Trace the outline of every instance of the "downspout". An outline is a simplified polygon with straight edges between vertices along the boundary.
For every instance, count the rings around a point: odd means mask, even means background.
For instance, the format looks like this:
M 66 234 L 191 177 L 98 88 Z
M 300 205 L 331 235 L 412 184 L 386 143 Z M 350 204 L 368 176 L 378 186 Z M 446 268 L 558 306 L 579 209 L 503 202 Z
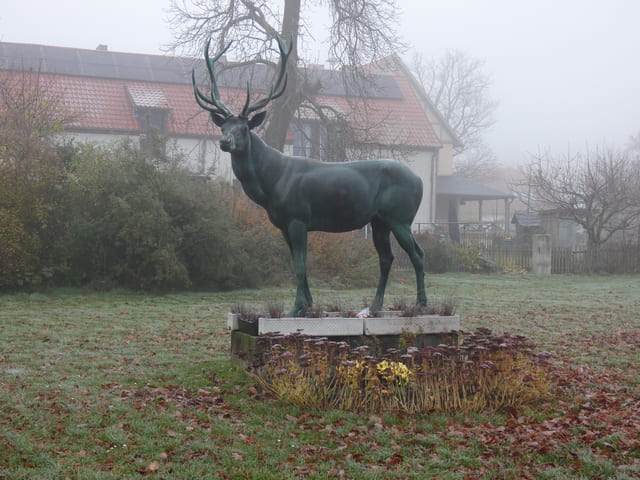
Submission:
M 437 173 L 438 169 L 437 167 L 439 160 L 440 149 L 434 152 L 431 163 L 431 177 L 430 192 L 431 200 L 430 211 L 430 215 L 429 222 L 434 225 L 436 221 L 436 212 L 437 190 Z

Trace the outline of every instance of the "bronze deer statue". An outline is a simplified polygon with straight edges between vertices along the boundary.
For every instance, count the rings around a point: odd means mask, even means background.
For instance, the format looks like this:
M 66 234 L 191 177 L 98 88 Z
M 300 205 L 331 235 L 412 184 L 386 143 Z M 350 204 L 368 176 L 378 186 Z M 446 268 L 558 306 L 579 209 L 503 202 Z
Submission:
M 279 75 L 267 95 L 251 104 L 249 84 L 244 106 L 239 115 L 234 115 L 221 99 L 214 71 L 215 63 L 231 44 L 212 58 L 209 57 L 209 41 L 205 48 L 205 59 L 211 83 L 209 95 L 203 94 L 197 86 L 194 71 L 192 79 L 196 101 L 204 109 L 210 112 L 211 119 L 222 131 L 220 149 L 231 154 L 233 171 L 249 198 L 265 209 L 271 222 L 281 230 L 292 255 L 297 287 L 295 303 L 289 316 L 303 316 L 313 302 L 308 283 L 306 270 L 307 248 L 307 235 L 309 231 L 346 232 L 371 224 L 373 241 L 379 257 L 380 277 L 371 311 L 377 311 L 382 307 L 386 285 L 393 260 L 390 237 L 392 231 L 400 246 L 407 252 L 415 270 L 417 286 L 417 305 L 426 307 L 427 301 L 424 283 L 423 252 L 412 234 L 411 225 L 421 201 L 423 189 L 422 181 L 404 165 L 392 160 L 378 160 L 338 163 L 328 163 L 300 157 L 288 156 L 269 146 L 252 131 L 264 121 L 266 104 L 282 95 L 287 84 L 286 63 L 291 49 L 284 40 L 278 38 L 280 57 Z

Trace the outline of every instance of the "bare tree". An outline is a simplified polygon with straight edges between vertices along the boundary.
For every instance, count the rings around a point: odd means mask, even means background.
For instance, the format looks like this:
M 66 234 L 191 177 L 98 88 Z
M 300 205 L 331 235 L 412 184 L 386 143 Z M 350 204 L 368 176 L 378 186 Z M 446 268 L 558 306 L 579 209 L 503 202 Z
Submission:
M 277 58 L 277 46 L 274 41 L 277 35 L 294 43 L 287 66 L 288 81 L 286 93 L 273 104 L 265 134 L 266 143 L 283 150 L 287 130 L 292 121 L 299 106 L 305 103 L 311 107 L 318 106 L 312 101 L 320 87 L 316 82 L 309 82 L 300 67 L 299 51 L 304 51 L 303 44 L 311 35 L 310 19 L 306 17 L 302 7 L 305 3 L 300 0 L 284 0 L 284 4 L 271 0 L 173 0 L 171 7 L 171 24 L 176 34 L 173 48 L 196 53 L 210 37 L 214 39 L 220 50 L 230 41 L 234 41 L 234 54 L 239 62 L 257 62 L 275 66 L 272 59 Z M 360 73 L 364 64 L 376 61 L 397 51 L 401 45 L 395 30 L 397 22 L 397 11 L 393 0 L 307 0 L 309 5 L 329 7 L 332 15 L 332 24 L 327 41 L 329 54 L 336 67 L 352 77 L 364 78 Z
M 638 132 L 635 136 L 631 136 L 627 144 L 627 148 L 632 154 L 636 156 L 640 156 L 640 132 Z
M 454 171 L 463 177 L 480 181 L 484 181 L 492 179 L 495 175 L 496 170 L 498 166 L 498 162 L 492 149 L 485 142 L 481 142 L 476 145 L 463 151 L 455 156 L 454 161 Z
M 457 158 L 454 166 L 457 172 L 470 178 L 481 178 L 490 174 L 498 166 L 495 157 L 488 146 L 482 141 L 482 135 L 494 122 L 493 115 L 498 103 L 490 98 L 489 91 L 491 84 L 491 78 L 483 72 L 484 62 L 470 57 L 462 51 L 448 49 L 440 59 L 427 59 L 421 54 L 414 55 L 412 69 L 427 95 L 460 139 L 462 144 L 454 153 Z
M 524 195 L 534 198 L 540 207 L 554 209 L 567 216 L 583 227 L 587 236 L 587 246 L 591 251 L 611 239 L 616 233 L 629 231 L 637 227 L 640 219 L 640 163 L 627 152 L 611 148 L 599 148 L 594 150 L 588 150 L 583 154 L 572 155 L 556 158 L 547 153 L 532 157 L 531 161 L 521 169 L 523 181 L 515 187 Z

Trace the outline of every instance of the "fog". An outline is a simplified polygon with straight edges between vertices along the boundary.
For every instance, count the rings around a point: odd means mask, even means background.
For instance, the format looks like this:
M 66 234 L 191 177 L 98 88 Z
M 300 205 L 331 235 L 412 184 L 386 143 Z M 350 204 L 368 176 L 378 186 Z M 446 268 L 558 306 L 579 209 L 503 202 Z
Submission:
M 402 54 L 409 64 L 413 50 L 430 57 L 438 57 L 448 49 L 457 49 L 485 62 L 484 72 L 492 78 L 491 97 L 499 102 L 495 115 L 496 123 L 484 137 L 502 164 L 522 163 L 529 154 L 547 149 L 559 154 L 604 144 L 623 147 L 631 136 L 640 132 L 640 29 L 636 26 L 640 13 L 640 2 L 633 0 L 613 0 L 606 2 L 591 0 L 539 0 L 535 2 L 517 2 L 506 0 L 443 0 L 437 1 L 404 0 L 396 2 L 401 9 L 400 32 L 412 49 Z M 162 47 L 171 43 L 172 34 L 166 23 L 168 0 L 150 0 L 94 2 L 67 0 L 54 6 L 43 0 L 25 0 L 18 2 L 5 2 L 0 13 L 0 41 L 30 43 L 94 49 L 98 44 L 106 44 L 111 51 L 163 54 Z M 322 36 L 323 21 L 316 21 L 317 36 Z

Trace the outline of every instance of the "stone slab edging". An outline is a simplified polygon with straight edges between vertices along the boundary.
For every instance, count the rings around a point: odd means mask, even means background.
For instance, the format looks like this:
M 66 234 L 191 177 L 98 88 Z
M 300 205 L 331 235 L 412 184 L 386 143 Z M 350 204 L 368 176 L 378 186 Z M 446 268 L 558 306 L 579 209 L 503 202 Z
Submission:
M 423 315 L 415 317 L 403 317 L 393 316 L 357 318 L 349 317 L 328 317 L 316 318 L 298 317 L 266 318 L 262 317 L 258 319 L 258 335 L 277 332 L 284 335 L 298 332 L 309 336 L 342 336 L 365 335 L 399 335 L 403 333 L 424 334 L 434 334 L 447 333 L 460 330 L 460 316 Z M 232 330 L 238 330 L 238 315 L 230 313 L 228 317 L 228 328 Z

